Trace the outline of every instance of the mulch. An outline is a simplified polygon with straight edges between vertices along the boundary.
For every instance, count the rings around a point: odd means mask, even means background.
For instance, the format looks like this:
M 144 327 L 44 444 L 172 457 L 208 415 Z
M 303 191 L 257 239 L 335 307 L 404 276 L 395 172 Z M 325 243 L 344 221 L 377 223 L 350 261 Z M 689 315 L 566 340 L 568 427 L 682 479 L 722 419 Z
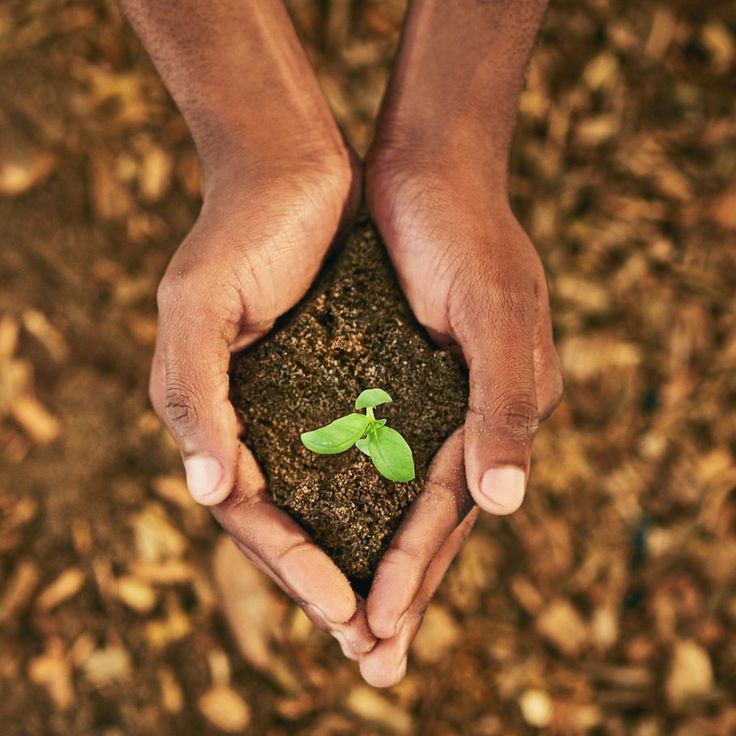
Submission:
M 550 9 L 529 69 L 514 150 L 511 185 L 515 209 L 539 249 L 549 274 L 556 337 L 566 380 L 566 400 L 538 435 L 530 489 L 524 507 L 510 518 L 482 518 L 429 609 L 403 683 L 387 692 L 369 689 L 329 637 L 313 630 L 299 610 L 246 566 L 237 577 L 241 599 L 223 601 L 248 623 L 250 635 L 239 640 L 227 629 L 219 600 L 224 575 L 239 565 L 206 511 L 189 502 L 175 449 L 146 402 L 147 369 L 155 335 L 155 288 L 167 261 L 197 214 L 199 198 L 198 164 L 186 128 L 113 2 L 13 0 L 0 9 L 0 508 L 0 729 L 5 734 L 268 734 L 613 734 L 698 736 L 736 732 L 736 370 L 736 114 L 732 84 L 736 67 L 736 7 L 733 2 L 559 0 Z M 397 0 L 292 0 L 288 3 L 337 116 L 360 152 L 365 151 L 400 27 L 404 3 Z

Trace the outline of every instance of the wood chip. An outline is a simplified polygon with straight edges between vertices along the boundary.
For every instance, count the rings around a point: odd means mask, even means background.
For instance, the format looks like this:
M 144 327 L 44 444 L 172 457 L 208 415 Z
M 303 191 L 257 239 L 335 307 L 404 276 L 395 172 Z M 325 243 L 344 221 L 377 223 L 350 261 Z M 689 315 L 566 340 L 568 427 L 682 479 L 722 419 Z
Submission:
M 3 314 L 0 318 L 0 361 L 4 361 L 10 359 L 14 354 L 16 349 L 19 331 L 19 326 L 17 320 L 7 314 Z
M 115 586 L 115 594 L 122 602 L 130 608 L 139 613 L 146 613 L 152 610 L 155 606 L 157 602 L 157 595 L 155 590 L 149 585 L 136 577 L 130 576 L 125 576 L 118 579 Z
M 661 5 L 655 12 L 649 36 L 645 44 L 644 54 L 658 60 L 664 56 L 673 38 L 676 27 L 676 19 L 672 10 L 666 5 Z
M 713 671 L 709 655 L 705 649 L 692 640 L 677 641 L 674 646 L 665 685 L 665 690 L 668 701 L 676 709 L 680 709 L 692 702 L 700 700 L 709 695 L 713 689 L 714 679 Z
M 46 316 L 38 310 L 32 309 L 23 312 L 22 318 L 24 328 L 42 344 L 52 359 L 58 363 L 63 363 L 68 359 L 69 350 L 63 335 L 57 328 L 53 326 Z
M 48 444 L 57 438 L 61 432 L 61 422 L 54 416 L 35 398 L 25 394 L 14 401 L 11 408 L 11 414 L 18 423 L 34 441 L 40 444 Z
M 241 654 L 251 665 L 263 671 L 268 671 L 274 659 L 273 643 L 279 641 L 281 636 L 280 623 L 284 615 L 284 610 L 277 602 L 268 579 L 247 560 L 228 537 L 222 536 L 218 543 L 213 558 L 213 570 L 215 582 L 222 601 L 223 609 Z
M 71 707 L 76 701 L 72 678 L 72 665 L 59 638 L 54 638 L 49 641 L 43 654 L 32 659 L 29 664 L 28 673 L 31 681 L 46 688 L 55 706 L 60 710 L 65 710 Z
M 544 691 L 537 689 L 526 689 L 519 698 L 519 705 L 524 720 L 531 726 L 538 728 L 546 728 L 552 722 L 553 714 L 553 704 L 549 695 Z
M 76 595 L 83 588 L 85 581 L 85 575 L 83 571 L 78 568 L 69 568 L 60 574 L 58 578 L 44 589 L 37 598 L 36 605 L 39 610 L 46 611 L 50 611 Z
M 162 649 L 173 642 L 179 641 L 185 637 L 191 632 L 192 626 L 192 622 L 190 618 L 182 612 L 177 610 L 173 610 L 164 618 L 147 622 L 145 626 L 145 634 L 148 641 L 151 646 L 156 649 Z
M 201 696 L 198 701 L 198 707 L 203 716 L 215 726 L 226 733 L 240 733 L 247 728 L 251 721 L 251 711 L 249 706 L 240 694 L 226 686 L 219 686 L 211 689 Z
M 702 37 L 703 43 L 713 58 L 713 64 L 717 72 L 722 73 L 728 71 L 734 62 L 736 55 L 736 41 L 734 38 L 734 34 L 722 20 L 718 19 L 711 19 L 704 27 L 702 31 Z
M 12 621 L 26 606 L 31 598 L 40 578 L 40 573 L 37 563 L 30 559 L 21 559 L 5 583 L 0 600 L 0 623 L 6 623 Z
M 587 625 L 577 611 L 568 600 L 558 599 L 549 604 L 539 616 L 536 622 L 537 631 L 560 651 L 569 656 L 578 656 L 587 643 L 589 638 Z
M 3 154 L 0 158 L 0 195 L 11 196 L 18 196 L 39 185 L 45 181 L 57 166 L 58 160 L 53 153 L 35 148 L 28 144 L 12 147 L 4 147 Z
M 512 578 L 511 583 L 511 590 L 519 604 L 530 614 L 535 615 L 544 607 L 544 599 L 540 592 L 529 579 L 523 576 L 517 575 Z
M 600 650 L 605 650 L 613 646 L 619 638 L 619 622 L 617 610 L 610 606 L 602 606 L 596 608 L 591 619 L 591 633 L 592 639 L 596 646 Z
M 380 726 L 393 733 L 402 734 L 409 734 L 412 730 L 412 720 L 408 713 L 369 687 L 359 686 L 352 689 L 348 694 L 345 701 L 346 708 L 355 715 L 363 720 Z
M 158 671 L 158 675 L 161 691 L 161 702 L 164 709 L 167 713 L 176 714 L 180 713 L 183 709 L 184 705 L 184 695 L 173 671 L 168 666 L 161 666 Z
M 131 191 L 118 177 L 113 158 L 104 152 L 93 152 L 91 156 L 90 172 L 93 207 L 98 217 L 103 220 L 120 220 L 133 211 L 135 204 Z
M 27 361 L 14 359 L 6 362 L 0 366 L 0 416 L 10 413 L 13 406 L 25 395 L 31 390 L 32 378 L 32 366 Z
M 725 230 L 736 231 L 736 186 L 720 194 L 712 203 L 710 207 L 710 215 L 717 224 Z
M 202 508 L 193 499 L 188 490 L 184 477 L 179 475 L 156 476 L 151 483 L 152 487 L 156 494 L 165 500 L 183 509 L 188 510 L 194 508 Z
M 144 562 L 160 562 L 168 559 L 182 556 L 187 548 L 187 541 L 183 535 L 172 522 L 162 507 L 157 504 L 149 504 L 143 511 L 134 517 L 133 524 L 135 543 L 139 559 Z
M 152 204 L 157 202 L 166 194 L 169 189 L 173 171 L 173 158 L 160 146 L 150 143 L 146 147 L 142 157 L 138 180 L 140 198 L 147 204 Z
M 435 603 L 428 608 L 418 635 L 412 649 L 413 654 L 419 661 L 431 664 L 436 663 L 446 658 L 454 645 L 461 635 L 461 630 L 458 624 L 445 608 Z
M 190 564 L 182 560 L 169 560 L 164 562 L 144 562 L 136 561 L 131 564 L 129 569 L 132 576 L 140 580 L 148 583 L 160 585 L 176 585 L 189 582 L 195 577 L 195 570 Z
M 129 679 L 131 671 L 131 664 L 128 652 L 119 646 L 110 646 L 93 651 L 87 659 L 83 667 L 85 676 L 92 685 L 98 688 L 103 687 L 113 682 L 123 682 Z

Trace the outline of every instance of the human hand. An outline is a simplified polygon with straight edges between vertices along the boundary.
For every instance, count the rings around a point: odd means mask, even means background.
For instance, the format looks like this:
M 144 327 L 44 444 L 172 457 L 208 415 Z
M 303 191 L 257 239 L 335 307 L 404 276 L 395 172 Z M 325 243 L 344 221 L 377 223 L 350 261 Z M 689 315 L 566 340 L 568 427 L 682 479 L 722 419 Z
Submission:
M 406 671 L 408 652 L 419 630 L 424 613 L 449 567 L 477 519 L 478 510 L 468 492 L 463 469 L 463 430 L 459 429 L 443 444 L 431 464 L 424 488 L 410 508 L 380 561 L 367 601 L 367 617 L 371 631 L 378 639 L 374 649 L 360 658 L 361 674 L 368 683 L 377 687 L 392 686 L 402 679 Z
M 553 341 L 545 276 L 536 250 L 512 213 L 504 195 L 480 166 L 474 167 L 466 161 L 439 161 L 378 147 L 369 157 L 366 185 L 369 204 L 415 316 L 439 345 L 455 350 L 466 362 L 470 375 L 469 407 L 463 432 L 450 438 L 437 456 L 427 488 L 416 501 L 379 566 L 367 603 L 368 623 L 380 642 L 361 662 L 365 677 L 377 685 L 391 685 L 403 676 L 408 648 L 417 632 L 422 613 L 476 517 L 473 512 L 463 519 L 470 495 L 482 510 L 501 515 L 515 511 L 522 502 L 529 473 L 532 441 L 539 422 L 551 414 L 561 398 L 562 381 Z
M 213 514 L 233 538 L 238 547 L 302 606 L 313 621 L 337 637 L 346 655 L 355 658 L 372 647 L 374 642 L 347 579 L 289 515 L 272 504 L 256 462 L 240 440 L 238 423 L 228 395 L 228 372 L 231 352 L 244 348 L 268 332 L 276 319 L 304 296 L 340 226 L 354 212 L 359 196 L 359 173 L 353 157 L 344 149 L 340 154 L 296 156 L 287 160 L 270 160 L 250 174 L 233 165 L 234 176 L 216 176 L 206 189 L 201 215 L 171 261 L 158 291 L 159 328 L 150 385 L 151 402 L 175 438 L 184 462 L 189 489 L 196 501 L 212 507 Z

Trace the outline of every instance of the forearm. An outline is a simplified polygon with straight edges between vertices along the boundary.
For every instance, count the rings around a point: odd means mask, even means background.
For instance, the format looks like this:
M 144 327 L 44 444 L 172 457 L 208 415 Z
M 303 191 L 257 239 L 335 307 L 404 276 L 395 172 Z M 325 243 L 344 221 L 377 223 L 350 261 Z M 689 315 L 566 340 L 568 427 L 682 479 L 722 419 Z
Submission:
M 340 155 L 344 147 L 339 131 L 280 0 L 259 0 L 253 3 L 236 0 L 120 0 L 121 5 L 148 52 L 188 124 L 203 161 L 205 184 L 219 171 L 234 166 L 255 166 L 261 161 L 296 153 L 316 157 L 333 150 Z
M 509 148 L 526 66 L 547 5 L 547 0 L 411 0 L 399 52 L 384 103 L 375 147 L 409 146 L 421 152 L 446 151 L 479 159 L 496 176 L 505 177 Z

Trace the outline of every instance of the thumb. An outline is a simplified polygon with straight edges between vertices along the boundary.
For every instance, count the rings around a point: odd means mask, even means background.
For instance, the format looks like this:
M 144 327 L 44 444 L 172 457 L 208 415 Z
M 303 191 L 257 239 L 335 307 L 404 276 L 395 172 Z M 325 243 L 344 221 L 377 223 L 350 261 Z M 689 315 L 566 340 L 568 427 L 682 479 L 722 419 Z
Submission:
M 492 311 L 496 316 L 490 324 L 479 319 L 461 342 L 470 373 L 469 408 L 465 425 L 465 460 L 468 486 L 477 504 L 490 513 L 502 515 L 514 512 L 522 503 L 529 471 L 532 442 L 539 423 L 535 384 L 533 353 L 533 338 L 534 312 L 518 303 L 504 308 Z
M 207 505 L 219 504 L 230 494 L 234 482 L 238 442 L 237 420 L 229 398 L 230 333 L 236 328 L 229 324 L 215 304 L 198 300 L 191 295 L 198 290 L 195 284 L 187 288 L 182 284 L 170 285 L 165 276 L 159 289 L 159 331 L 151 383 L 151 396 L 154 407 L 172 434 L 183 457 L 188 489 L 197 502 Z

